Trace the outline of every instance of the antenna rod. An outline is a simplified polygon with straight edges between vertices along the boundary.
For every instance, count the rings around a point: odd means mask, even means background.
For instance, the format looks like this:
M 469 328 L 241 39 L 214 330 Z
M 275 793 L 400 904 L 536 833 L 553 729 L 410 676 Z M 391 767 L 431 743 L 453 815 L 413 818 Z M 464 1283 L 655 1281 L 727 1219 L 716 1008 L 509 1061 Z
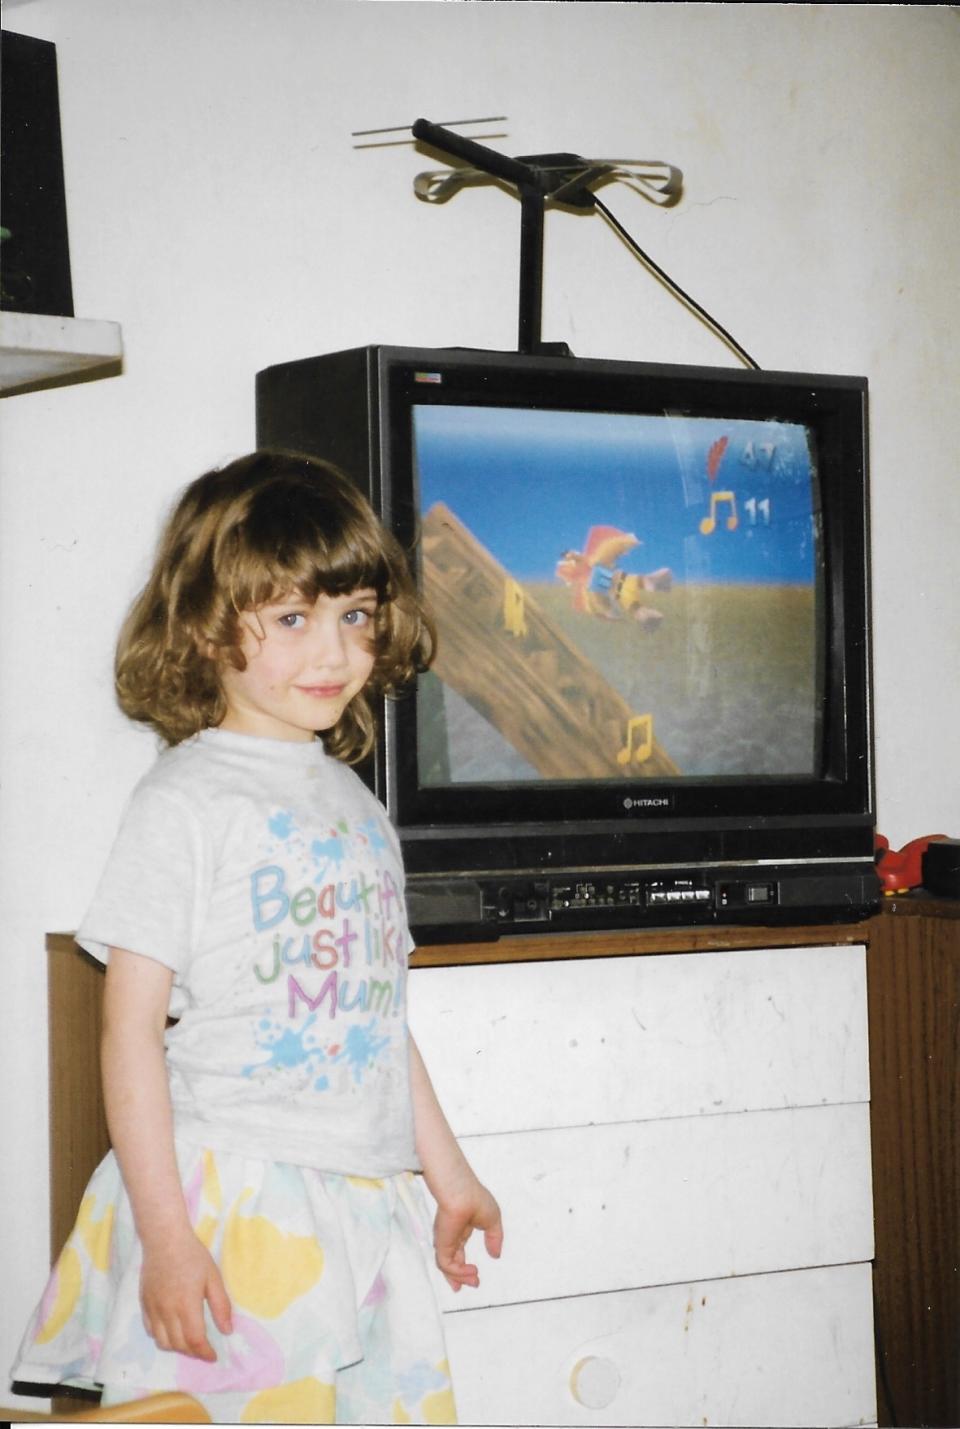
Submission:
M 518 309 L 518 352 L 531 356 L 540 350 L 541 334 L 543 273 L 544 194 L 524 184 L 520 188 L 521 218 L 520 263 Z
M 468 161 L 476 168 L 516 185 L 527 184 L 537 187 L 537 173 L 532 167 L 448 129 L 419 117 L 410 128 L 414 137 L 434 147 Z
M 481 170 L 516 186 L 521 200 L 521 229 L 518 316 L 518 352 L 531 356 L 541 350 L 544 210 L 546 186 L 541 175 L 535 167 L 500 153 L 420 117 L 411 127 L 414 137 L 466 161 Z

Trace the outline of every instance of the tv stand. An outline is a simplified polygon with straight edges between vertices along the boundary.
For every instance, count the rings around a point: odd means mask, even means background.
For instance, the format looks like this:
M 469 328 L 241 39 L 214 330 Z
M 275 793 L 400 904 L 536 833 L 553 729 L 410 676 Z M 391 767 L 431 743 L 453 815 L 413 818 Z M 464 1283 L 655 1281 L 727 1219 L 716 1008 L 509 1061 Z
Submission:
M 795 950 L 866 947 L 875 1254 L 872 1275 L 877 1337 L 877 1384 L 880 1424 L 957 1425 L 960 1421 L 960 1379 L 956 1372 L 955 1348 L 960 1335 L 960 1286 L 955 1266 L 960 1234 L 960 1135 L 955 1114 L 960 1090 L 960 902 L 912 896 L 885 900 L 878 915 L 855 924 L 824 923 L 801 927 L 666 928 L 506 937 L 497 944 L 441 945 L 419 949 L 413 959 L 414 976 L 429 978 L 429 968 L 447 969 L 453 979 L 473 968 L 476 978 L 522 965 L 544 994 L 555 985 L 562 965 L 596 966 L 598 977 L 620 959 L 656 962 L 666 971 L 673 965 L 660 957 L 680 956 L 689 968 L 687 955 L 758 951 L 769 967 L 786 969 Z M 51 1051 L 51 1243 L 56 1255 L 72 1224 L 86 1180 L 108 1145 L 99 1090 L 98 1049 L 102 972 L 65 933 L 48 937 Z M 485 1078 L 486 1063 L 482 1052 L 470 1059 L 472 1075 Z M 557 1048 L 577 1039 L 577 1029 L 568 1025 Z M 545 1205 L 559 1193 L 544 1184 L 539 1190 Z M 527 1004 L 542 1023 L 548 1012 Z

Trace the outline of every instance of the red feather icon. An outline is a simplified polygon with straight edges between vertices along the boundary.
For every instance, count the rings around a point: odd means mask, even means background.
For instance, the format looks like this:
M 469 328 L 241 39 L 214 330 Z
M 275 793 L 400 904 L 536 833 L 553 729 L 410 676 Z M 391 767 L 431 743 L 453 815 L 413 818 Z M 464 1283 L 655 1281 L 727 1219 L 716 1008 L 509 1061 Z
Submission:
M 715 479 L 728 444 L 728 436 L 723 436 L 714 441 L 709 450 L 706 461 L 706 466 L 708 477 L 711 482 Z

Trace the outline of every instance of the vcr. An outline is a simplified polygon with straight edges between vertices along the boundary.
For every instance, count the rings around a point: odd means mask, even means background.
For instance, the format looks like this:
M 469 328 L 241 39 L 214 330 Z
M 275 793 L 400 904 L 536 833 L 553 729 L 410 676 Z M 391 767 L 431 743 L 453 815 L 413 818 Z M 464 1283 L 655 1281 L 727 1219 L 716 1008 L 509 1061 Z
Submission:
M 881 888 L 872 861 L 853 859 L 782 868 L 759 865 L 689 869 L 665 872 L 641 870 L 583 871 L 446 877 L 412 874 L 407 883 L 408 916 L 415 940 L 422 944 L 496 939 L 506 934 L 675 926 L 717 923 L 788 924 L 859 920 L 877 910 Z

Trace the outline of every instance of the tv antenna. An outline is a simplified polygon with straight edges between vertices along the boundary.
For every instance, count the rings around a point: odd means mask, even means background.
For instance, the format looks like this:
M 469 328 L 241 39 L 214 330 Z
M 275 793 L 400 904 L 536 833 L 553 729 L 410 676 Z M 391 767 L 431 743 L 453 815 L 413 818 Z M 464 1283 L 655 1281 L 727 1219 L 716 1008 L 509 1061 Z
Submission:
M 494 180 L 507 183 L 517 191 L 521 205 L 520 263 L 518 317 L 518 351 L 522 354 L 569 354 L 566 343 L 543 343 L 541 337 L 544 214 L 547 203 L 586 212 L 598 209 L 643 264 L 684 304 L 735 352 L 745 365 L 755 369 L 759 366 L 738 342 L 643 250 L 593 191 L 607 182 L 621 181 L 661 208 L 675 205 L 683 194 L 683 174 L 676 166 L 659 161 L 585 158 L 568 152 L 511 158 L 443 125 L 419 118 L 409 127 L 414 139 L 466 162 L 464 167 L 423 172 L 414 177 L 415 195 L 427 202 L 445 202 L 465 186 Z M 389 129 L 355 131 L 354 138 L 407 132 L 407 125 Z M 447 121 L 462 124 L 490 124 L 504 121 L 505 115 L 475 120 Z M 374 147 L 385 142 L 406 143 L 410 140 L 384 141 L 380 139 L 354 147 Z
M 598 204 L 592 188 L 615 179 L 624 180 L 651 201 L 665 207 L 676 203 L 682 194 L 682 173 L 672 165 L 659 162 L 624 160 L 590 160 L 569 152 L 512 158 L 427 119 L 418 118 L 410 128 L 414 138 L 466 162 L 470 167 L 420 173 L 413 182 L 416 195 L 427 202 L 444 202 L 466 185 L 496 179 L 512 185 L 520 196 L 521 212 L 518 323 L 518 351 L 525 355 L 557 350 L 541 341 L 544 213 L 548 203 L 588 212 Z

